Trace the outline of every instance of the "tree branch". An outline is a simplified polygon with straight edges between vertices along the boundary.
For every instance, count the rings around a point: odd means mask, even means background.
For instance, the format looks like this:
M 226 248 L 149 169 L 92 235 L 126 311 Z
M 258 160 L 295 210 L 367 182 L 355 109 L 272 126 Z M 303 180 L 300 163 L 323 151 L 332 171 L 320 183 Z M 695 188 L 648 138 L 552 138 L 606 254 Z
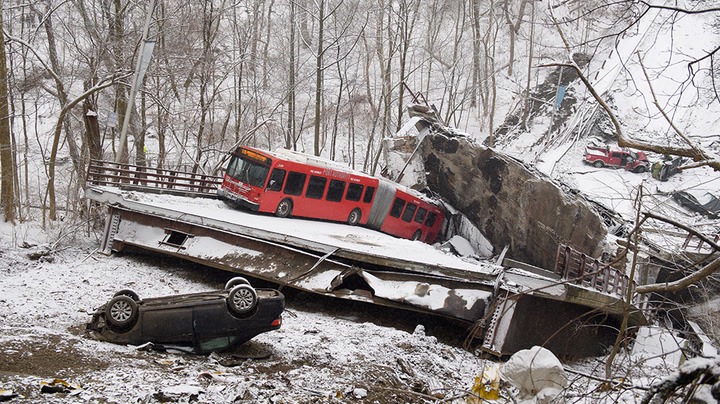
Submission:
M 690 139 L 676 126 L 672 120 L 663 109 L 660 104 L 655 93 L 652 83 L 648 75 L 641 56 L 638 51 L 638 57 L 640 66 L 653 99 L 653 103 L 665 119 L 666 121 L 675 132 L 679 136 L 687 143 L 694 152 L 694 156 L 687 156 L 692 157 L 694 161 L 703 161 L 710 160 L 710 157 L 699 148 L 700 147 Z
M 704 242 L 708 244 L 716 251 L 720 251 L 720 245 L 717 244 L 712 240 L 702 233 L 696 230 L 691 227 L 685 225 L 672 219 L 655 214 L 651 212 L 646 212 L 642 214 L 647 218 L 650 218 L 665 222 L 674 226 L 680 228 L 697 237 Z
M 698 271 L 692 274 L 672 282 L 658 283 L 638 286 L 636 289 L 636 293 L 640 294 L 644 294 L 660 292 L 676 292 L 682 290 L 699 281 L 711 275 L 720 269 L 720 258 L 717 258 L 709 264 Z
M 578 66 L 569 56 L 569 63 L 560 63 L 540 65 L 539 67 L 558 66 L 568 67 L 574 69 L 579 77 L 593 97 L 601 106 L 605 111 L 609 117 L 615 128 L 618 145 L 622 147 L 626 147 L 663 154 L 667 154 L 692 158 L 694 161 L 699 162 L 712 168 L 716 171 L 720 171 L 720 160 L 715 160 L 707 158 L 705 153 L 698 153 L 695 149 L 691 148 L 676 147 L 668 145 L 659 145 L 629 138 L 625 136 L 622 132 L 619 122 L 610 108 L 607 104 L 597 92 Z M 720 11 L 720 9 L 688 10 L 680 9 L 671 7 L 651 5 L 646 2 L 640 2 L 650 8 L 666 9 L 689 14 L 696 14 Z M 551 12 L 551 18 L 565 46 L 567 53 L 571 54 L 571 47 L 562 30 L 559 23 Z

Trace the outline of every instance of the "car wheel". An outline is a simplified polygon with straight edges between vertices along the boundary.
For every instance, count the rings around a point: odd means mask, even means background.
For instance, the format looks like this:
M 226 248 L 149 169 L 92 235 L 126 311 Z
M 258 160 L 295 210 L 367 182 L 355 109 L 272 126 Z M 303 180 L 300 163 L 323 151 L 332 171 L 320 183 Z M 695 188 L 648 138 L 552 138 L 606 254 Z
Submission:
M 352 210 L 347 220 L 347 224 L 352 226 L 358 224 L 361 218 L 361 211 L 357 208 Z
M 254 288 L 249 285 L 240 284 L 234 287 L 230 292 L 227 298 L 228 306 L 233 313 L 238 314 L 245 314 L 253 310 L 257 304 L 257 294 Z
M 108 324 L 112 327 L 119 329 L 127 329 L 134 325 L 138 317 L 138 307 L 136 302 L 130 297 L 126 295 L 119 295 L 110 300 L 105 309 L 105 317 Z
M 136 302 L 140 301 L 139 295 L 135 292 L 132 290 L 128 289 L 124 289 L 115 293 L 113 297 L 122 296 L 127 296 L 131 298 Z
M 283 199 L 278 205 L 276 209 L 275 215 L 278 217 L 285 218 L 290 216 L 292 212 L 292 201 L 289 199 Z
M 422 235 L 421 230 L 416 230 L 411 239 L 411 240 L 415 241 L 420 239 L 421 235 Z
M 597 168 L 601 168 L 605 165 L 604 164 L 601 160 L 595 160 L 592 165 Z
M 636 173 L 643 173 L 647 171 L 646 167 L 644 166 L 638 166 L 635 170 Z
M 249 281 L 246 278 L 242 277 L 232 277 L 225 285 L 225 290 L 229 290 L 233 288 L 234 286 L 243 284 L 246 285 L 250 285 Z

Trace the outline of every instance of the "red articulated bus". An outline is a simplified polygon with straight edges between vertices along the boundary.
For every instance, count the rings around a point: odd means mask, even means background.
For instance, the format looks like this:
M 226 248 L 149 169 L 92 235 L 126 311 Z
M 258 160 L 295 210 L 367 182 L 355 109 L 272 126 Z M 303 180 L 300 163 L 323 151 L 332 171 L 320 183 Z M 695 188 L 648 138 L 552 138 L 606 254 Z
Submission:
M 248 147 L 239 147 L 231 155 L 218 195 L 225 200 L 250 210 L 259 212 L 272 213 L 280 217 L 292 216 L 341 222 L 351 225 L 361 225 L 398 237 L 431 243 L 436 242 L 446 214 L 438 205 L 415 191 L 388 180 L 367 175 L 342 166 L 332 161 L 283 149 L 271 152 Z

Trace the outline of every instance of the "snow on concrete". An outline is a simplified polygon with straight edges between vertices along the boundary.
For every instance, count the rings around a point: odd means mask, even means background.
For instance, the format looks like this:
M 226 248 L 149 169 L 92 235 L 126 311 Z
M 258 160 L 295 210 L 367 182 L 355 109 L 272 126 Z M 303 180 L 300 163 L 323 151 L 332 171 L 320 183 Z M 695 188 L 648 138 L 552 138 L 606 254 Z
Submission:
M 640 327 L 631 353 L 633 359 L 643 363 L 646 366 L 664 368 L 669 366 L 676 367 L 683 363 L 686 358 L 683 352 L 683 350 L 688 348 L 688 340 L 679 337 L 669 330 L 656 326 Z
M 143 204 L 139 208 L 149 211 L 155 209 L 163 212 L 171 218 L 181 221 L 189 220 L 193 217 L 206 223 L 212 222 L 216 227 L 241 226 L 293 237 L 378 257 L 388 257 L 394 259 L 420 262 L 430 267 L 449 267 L 473 272 L 492 273 L 497 270 L 474 260 L 467 260 L 440 250 L 421 242 L 398 238 L 370 229 L 358 226 L 348 226 L 344 224 L 294 218 L 280 218 L 269 215 L 253 213 L 231 208 L 222 201 L 212 199 L 194 198 L 134 192 L 123 192 L 111 187 L 94 187 L 103 193 L 116 196 L 130 202 L 139 202 Z

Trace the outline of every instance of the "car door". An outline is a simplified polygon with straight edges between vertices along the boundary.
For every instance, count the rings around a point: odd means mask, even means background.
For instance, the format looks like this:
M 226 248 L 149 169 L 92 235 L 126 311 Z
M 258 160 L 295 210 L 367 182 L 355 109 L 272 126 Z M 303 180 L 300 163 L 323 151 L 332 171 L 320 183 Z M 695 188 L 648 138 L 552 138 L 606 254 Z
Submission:
M 238 339 L 236 331 L 238 320 L 231 316 L 226 307 L 224 300 L 218 299 L 217 301 L 196 306 L 193 311 L 194 345 L 197 353 L 206 353 L 218 350 L 222 350 L 234 344 Z
M 150 341 L 160 343 L 187 343 L 192 342 L 193 337 L 192 314 L 192 307 L 178 307 L 169 305 L 144 312 L 142 320 L 142 332 L 144 337 Z

